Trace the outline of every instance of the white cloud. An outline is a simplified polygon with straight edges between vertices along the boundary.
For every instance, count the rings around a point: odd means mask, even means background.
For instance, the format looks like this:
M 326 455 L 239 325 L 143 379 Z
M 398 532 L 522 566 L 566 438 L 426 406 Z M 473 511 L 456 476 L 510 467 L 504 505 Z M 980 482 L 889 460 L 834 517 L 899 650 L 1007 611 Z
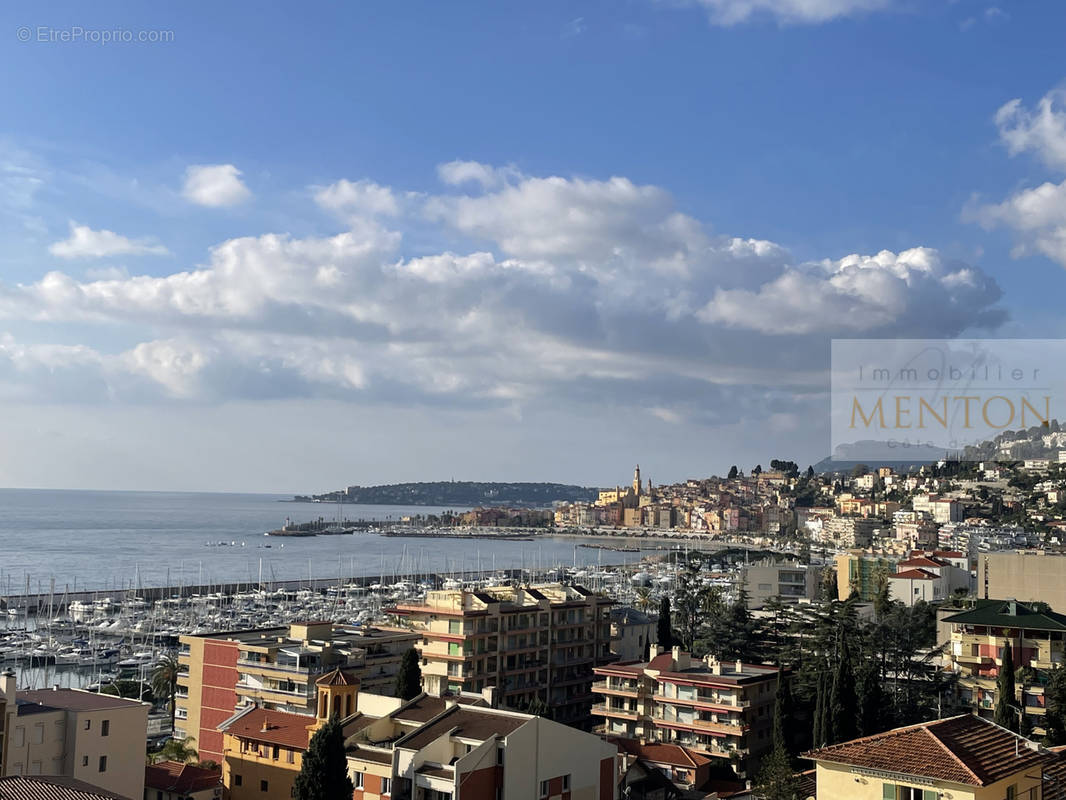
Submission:
M 1046 94 L 1033 110 L 1026 109 L 1019 98 L 1014 99 L 1003 105 L 996 113 L 995 120 L 1001 138 L 1012 156 L 1025 152 L 1033 152 L 1049 166 L 1059 170 L 1066 169 L 1066 98 L 1066 89 L 1056 89 Z
M 245 201 L 251 196 L 251 192 L 241 180 L 241 171 L 231 164 L 219 165 L 191 165 L 185 171 L 183 194 L 187 200 L 197 204 L 212 207 L 232 206 Z
M 999 204 L 982 204 L 973 201 L 964 208 L 962 216 L 964 221 L 977 222 L 987 229 L 1003 226 L 1015 231 L 1017 242 L 1011 253 L 1017 258 L 1035 253 L 1040 253 L 1066 267 L 1066 181 L 1059 183 L 1046 182 L 1038 187 L 1018 191 Z
M 764 18 L 787 24 L 802 24 L 821 23 L 889 8 L 894 0 L 692 0 L 707 10 L 712 24 L 728 26 Z
M 328 186 L 316 188 L 314 197 L 319 206 L 335 212 L 373 215 L 393 216 L 399 213 L 399 204 L 391 189 L 368 180 L 351 181 L 344 179 Z
M 106 229 L 94 230 L 87 226 L 70 221 L 70 234 L 67 239 L 53 243 L 49 248 L 49 252 L 58 257 L 67 259 L 78 258 L 102 258 L 119 255 L 169 255 L 167 248 L 148 239 L 131 239 Z
M 874 256 L 853 255 L 837 260 L 827 260 L 784 270 L 780 276 L 753 291 L 745 289 L 719 290 L 699 314 L 705 321 L 771 334 L 807 334 L 825 329 L 828 323 L 840 331 L 867 334 L 893 326 L 915 333 L 931 315 L 937 316 L 938 324 L 950 326 L 976 324 L 996 322 L 999 314 L 989 311 L 1001 294 L 994 281 L 966 264 L 948 261 L 931 248 L 916 248 L 896 254 L 886 250 Z
M 456 160 L 438 165 L 437 170 L 438 177 L 443 183 L 454 186 L 460 186 L 470 183 L 475 183 L 486 189 L 493 189 L 526 177 L 514 166 L 497 167 L 474 161 Z
M 0 285 L 0 318 L 25 320 L 46 339 L 52 324 L 83 325 L 88 343 L 98 326 L 119 323 L 138 338 L 116 354 L 103 344 L 74 366 L 15 372 L 50 397 L 64 394 L 55 376 L 74 372 L 102 397 L 229 399 L 319 396 L 398 406 L 414 403 L 468 407 L 504 407 L 518 414 L 526 403 L 616 403 L 666 421 L 693 420 L 716 424 L 750 414 L 788 412 L 776 386 L 806 391 L 824 376 L 824 338 L 857 332 L 951 337 L 973 325 L 994 325 L 1000 318 L 996 284 L 978 269 L 947 260 L 928 248 L 796 265 L 785 247 L 760 239 L 712 235 L 700 221 L 679 211 L 668 191 L 622 178 L 535 177 L 465 169 L 484 177 L 471 192 L 456 190 L 399 206 L 390 223 L 406 223 L 405 211 L 420 211 L 412 224 L 437 223 L 436 240 L 475 239 L 477 245 L 461 252 L 433 251 L 406 257 L 399 250 L 402 234 L 364 216 L 370 210 L 389 211 L 394 193 L 369 181 L 339 182 L 318 192 L 325 207 L 354 211 L 347 230 L 325 238 L 271 234 L 230 239 L 215 246 L 201 266 L 160 276 L 107 273 L 86 281 L 57 270 L 25 285 Z
M 1016 242 L 1011 255 L 1018 257 L 1039 253 L 1066 267 L 1066 181 L 1056 183 L 1049 181 L 1033 188 L 1020 189 L 999 203 L 982 204 L 975 196 L 962 210 L 963 221 L 975 222 L 988 229 L 1004 227 L 1014 231 Z M 1056 89 L 1046 94 L 1033 110 L 1025 109 L 1020 99 L 1011 100 L 996 111 L 995 120 L 1000 136 L 1011 156 L 1026 152 L 1034 153 L 1048 166 L 1060 172 L 1066 168 L 1066 90 Z

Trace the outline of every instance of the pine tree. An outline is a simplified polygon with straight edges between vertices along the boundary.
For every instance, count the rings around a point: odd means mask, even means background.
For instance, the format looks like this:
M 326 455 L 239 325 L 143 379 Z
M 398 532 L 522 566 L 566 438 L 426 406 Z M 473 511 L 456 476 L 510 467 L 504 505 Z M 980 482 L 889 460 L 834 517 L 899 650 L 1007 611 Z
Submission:
M 665 649 L 669 650 L 673 645 L 673 640 L 671 620 L 671 606 L 669 597 L 665 595 L 660 600 L 659 616 L 657 622 L 657 643 Z
M 1018 728 L 1016 711 L 1012 706 L 1016 703 L 1015 692 L 1015 677 L 1012 647 L 1008 638 L 1003 649 L 1000 667 L 997 678 L 996 701 L 994 716 L 994 721 L 998 724 L 1013 731 L 1017 732 Z
M 729 480 L 737 479 L 739 471 L 737 466 L 733 465 L 730 469 L 727 478 Z
M 418 651 L 413 647 L 404 652 L 395 683 L 395 695 L 405 701 L 413 698 L 421 692 L 421 674 Z
M 793 771 L 787 754 L 783 749 L 775 748 L 766 759 L 757 777 L 753 796 L 762 800 L 800 800 L 800 787 L 799 782 Z
M 1059 665 L 1048 673 L 1048 683 L 1045 691 L 1046 713 L 1045 721 L 1046 743 L 1050 746 L 1060 746 L 1066 744 L 1066 667 Z
M 841 626 L 828 705 L 829 727 L 833 744 L 847 741 L 856 737 L 857 720 L 858 714 L 854 670 L 845 629 Z
M 818 672 L 815 693 L 815 703 L 813 725 L 813 748 L 819 748 L 827 743 L 827 738 L 824 726 L 826 692 L 825 688 L 826 682 L 826 674 L 824 668 Z
M 354 787 L 349 775 L 343 733 L 339 720 L 333 716 L 313 735 L 303 757 L 301 769 L 295 780 L 293 794 L 294 800 L 335 800 L 352 797 Z
M 858 712 L 858 722 L 857 731 L 859 736 L 867 736 L 882 732 L 887 727 L 884 722 L 884 712 L 885 700 L 884 693 L 876 665 L 871 659 L 865 659 L 858 672 L 856 680 L 856 688 Z

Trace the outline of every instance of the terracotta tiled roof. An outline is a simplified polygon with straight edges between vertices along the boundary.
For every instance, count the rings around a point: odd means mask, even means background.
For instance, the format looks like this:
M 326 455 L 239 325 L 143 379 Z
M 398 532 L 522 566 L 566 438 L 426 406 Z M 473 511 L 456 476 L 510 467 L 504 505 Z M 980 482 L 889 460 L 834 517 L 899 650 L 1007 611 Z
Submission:
M 219 727 L 227 733 L 243 739 L 302 750 L 307 748 L 310 734 L 307 728 L 315 722 L 314 717 L 253 707 L 248 712 L 231 719 Z
M 73 778 L 55 777 L 5 776 L 0 779 L 0 795 L 7 800 L 102 800 L 126 800 L 123 796 L 96 787 Z
M 892 575 L 893 578 L 908 579 L 933 580 L 938 579 L 938 576 L 921 569 L 909 569 Z
M 358 678 L 345 672 L 338 667 L 332 671 L 324 675 L 316 680 L 316 685 L 325 686 L 357 686 L 360 682 Z
M 163 761 L 145 767 L 145 788 L 166 791 L 186 795 L 213 788 L 221 785 L 221 770 L 213 770 L 173 761 Z
M 623 738 L 609 740 L 628 754 L 654 763 L 667 764 L 689 768 L 696 768 L 710 762 L 710 758 L 681 745 L 653 743 L 642 744 L 636 740 Z
M 926 557 L 918 557 L 899 562 L 899 567 L 928 567 L 941 568 L 945 566 L 945 564 L 937 560 Z
M 902 728 L 812 751 L 805 756 L 816 761 L 843 764 L 850 766 L 898 773 L 974 786 L 986 786 L 1053 758 L 1051 754 L 992 722 L 973 715 L 963 715 Z

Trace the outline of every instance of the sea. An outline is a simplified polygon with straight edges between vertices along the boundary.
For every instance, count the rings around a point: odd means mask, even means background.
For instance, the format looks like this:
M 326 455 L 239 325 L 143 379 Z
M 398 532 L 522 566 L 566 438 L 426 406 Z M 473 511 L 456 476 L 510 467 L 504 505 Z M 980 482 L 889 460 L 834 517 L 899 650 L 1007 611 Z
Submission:
M 624 563 L 638 560 L 639 554 L 579 547 L 573 538 L 538 535 L 531 542 L 439 537 L 397 537 L 371 533 L 300 538 L 264 536 L 267 531 L 280 528 L 288 517 L 295 522 L 336 518 L 337 506 L 291 502 L 291 496 L 256 494 L 0 489 L 0 595 L 15 598 L 23 595 L 88 591 L 134 591 L 140 587 L 181 586 L 306 579 L 310 582 L 360 576 L 401 576 L 415 572 L 457 573 L 465 571 Z M 348 505 L 342 506 L 345 520 L 397 521 L 404 515 L 439 513 L 443 508 L 420 506 Z

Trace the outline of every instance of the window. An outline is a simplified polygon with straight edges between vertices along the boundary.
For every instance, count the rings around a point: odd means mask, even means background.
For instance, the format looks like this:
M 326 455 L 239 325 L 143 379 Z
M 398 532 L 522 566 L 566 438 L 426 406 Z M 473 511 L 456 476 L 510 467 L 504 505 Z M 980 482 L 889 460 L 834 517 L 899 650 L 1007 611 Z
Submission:
M 364 777 L 362 772 L 356 772 L 353 776 L 353 784 L 354 788 L 360 790 L 364 788 Z
M 938 800 L 938 793 L 934 790 L 885 783 L 883 786 L 883 800 Z
M 99 762 L 98 771 L 102 773 L 106 771 L 107 767 L 107 756 L 105 755 L 99 757 Z
M 549 795 L 549 781 L 542 781 L 540 785 L 540 798 L 547 798 Z
M 272 760 L 278 760 L 280 756 L 280 748 L 278 745 L 274 745 L 272 751 Z
M 450 620 L 449 623 L 449 634 L 455 635 L 461 633 L 461 622 L 457 620 Z
M 86 719 L 84 723 L 84 730 L 89 731 L 87 730 L 91 730 L 91 721 L 90 719 Z
M 89 757 L 86 755 L 82 757 L 82 767 L 88 767 L 89 763 Z
M 1006 800 L 1017 800 L 1017 785 L 1009 785 L 1006 790 Z
M 287 748 L 286 753 L 286 759 L 287 763 L 292 764 L 294 763 L 294 759 L 295 751 Z
M 268 790 L 269 784 L 267 780 L 260 780 L 260 792 L 267 792 Z
M 25 740 L 25 728 L 22 726 L 17 726 L 15 732 L 14 743 L 16 747 L 23 747 Z
M 571 774 L 567 774 L 562 777 L 562 791 L 566 792 L 570 791 L 571 783 Z
M 233 784 L 236 786 L 242 786 L 242 776 L 239 774 L 235 774 L 231 777 L 233 777 Z
M 504 747 L 497 747 L 497 757 L 496 764 L 502 766 L 504 763 Z
M 382 795 L 391 793 L 391 778 L 381 778 L 381 793 Z
M 109 736 L 109 720 L 104 719 L 101 723 L 101 736 L 104 737 Z
M 162 791 L 157 791 L 156 794 L 156 800 L 163 800 L 163 795 Z

